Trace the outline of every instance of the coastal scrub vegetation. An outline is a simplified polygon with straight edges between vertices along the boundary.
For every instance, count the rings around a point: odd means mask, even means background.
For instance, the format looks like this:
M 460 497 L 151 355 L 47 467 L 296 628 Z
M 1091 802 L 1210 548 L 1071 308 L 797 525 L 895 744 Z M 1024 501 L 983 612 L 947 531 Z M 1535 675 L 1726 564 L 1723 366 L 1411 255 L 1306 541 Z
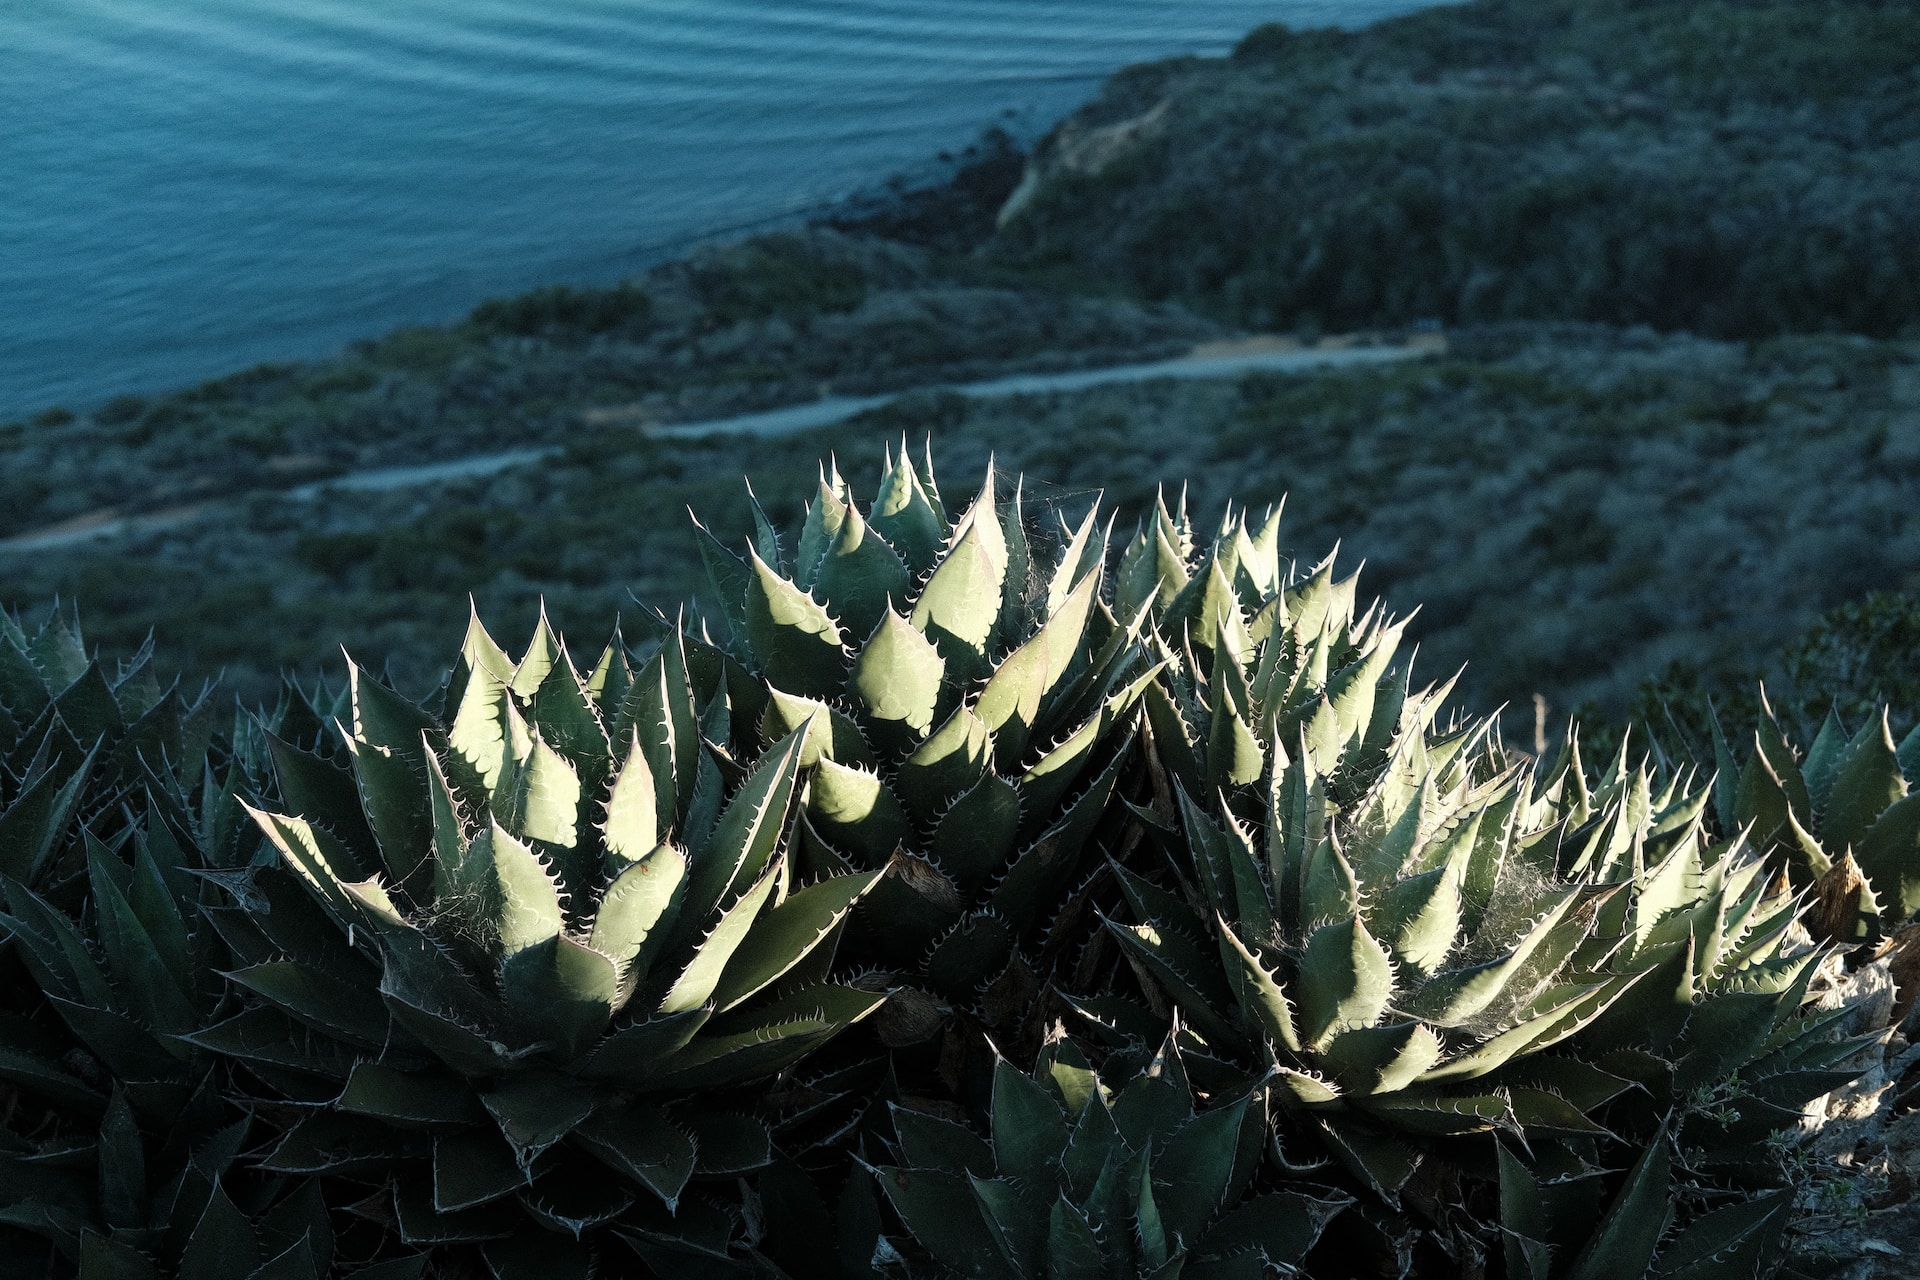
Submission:
M 1806 329 L 1897 336 L 1920 316 L 1920 90 L 1911 73 L 1920 20 L 1910 6 L 1867 0 L 1700 2 L 1692 0 L 1487 0 L 1437 7 L 1354 31 L 1260 28 L 1226 60 L 1184 59 L 1130 69 L 1040 145 L 1017 207 L 986 250 L 994 261 L 1188 305 L 1254 329 L 1567 319 L 1747 338 Z
M 193 504 L 213 495 L 272 491 L 360 468 L 412 464 L 501 449 L 568 443 L 588 429 L 712 418 L 815 398 L 827 390 L 856 394 L 1019 371 L 1069 368 L 1170 355 L 1219 332 L 1218 326 L 1176 309 L 940 277 L 930 251 L 820 230 L 769 235 L 662 265 L 639 281 L 603 289 L 559 287 L 483 304 L 461 325 L 409 327 L 313 363 L 263 365 L 164 396 L 115 398 L 86 416 L 7 427 L 0 436 L 0 538 L 106 509 L 128 515 Z
M 832 452 L 850 469 L 876 465 L 888 435 L 933 433 L 955 465 L 981 466 L 990 453 L 1048 495 L 1101 491 L 1124 522 L 1139 517 L 1163 485 L 1204 507 L 1290 496 L 1286 556 L 1310 564 L 1339 545 L 1401 611 L 1436 671 L 1464 668 L 1462 690 L 1486 707 L 1507 704 L 1510 732 L 1530 732 L 1534 693 L 1548 700 L 1556 723 L 1584 704 L 1594 724 L 1626 717 L 1650 677 L 1750 700 L 1760 678 L 1784 698 L 1787 648 L 1822 616 L 1875 589 L 1910 590 L 1920 569 L 1920 535 L 1909 499 L 1920 364 L 1909 344 L 1810 335 L 1747 345 L 1588 328 L 1519 327 L 1454 335 L 1447 356 L 1397 365 L 1219 382 L 1147 383 L 997 400 L 914 395 L 841 424 L 785 438 L 655 438 L 622 423 L 575 424 L 561 452 L 540 466 L 422 488 L 302 498 L 264 489 L 215 521 L 186 519 L 128 539 L 9 558 L 9 581 L 22 598 L 77 598 L 97 638 L 129 651 L 152 629 L 162 659 L 197 680 L 220 676 L 248 698 L 269 699 L 282 670 L 319 673 L 340 644 L 380 659 L 409 690 L 422 693 L 470 593 L 493 617 L 530 627 L 542 600 L 564 626 L 595 626 L 629 598 L 678 599 L 698 592 L 698 547 L 690 526 L 657 515 L 691 506 L 724 521 L 749 515 L 733 477 L 749 474 L 777 520 L 798 515 L 778 495 L 803 492 L 815 458 Z M 1879 694 L 1912 715 L 1894 650 L 1879 650 L 1895 664 L 1857 663 L 1848 715 Z M 1808 733 L 1842 685 L 1807 668 Z

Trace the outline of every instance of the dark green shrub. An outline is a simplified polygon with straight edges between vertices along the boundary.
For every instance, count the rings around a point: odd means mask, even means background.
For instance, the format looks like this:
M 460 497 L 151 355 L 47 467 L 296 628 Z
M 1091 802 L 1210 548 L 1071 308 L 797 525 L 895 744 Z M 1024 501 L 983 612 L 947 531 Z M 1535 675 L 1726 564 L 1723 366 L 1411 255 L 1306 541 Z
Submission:
M 1892 733 L 1899 739 L 1920 723 L 1920 598 L 1905 592 L 1880 591 L 1832 608 L 1762 668 L 1708 672 L 1689 662 L 1676 662 L 1640 685 L 1630 718 L 1657 739 L 1701 758 L 1711 758 L 1713 718 L 1741 734 L 1762 715 L 1762 690 L 1772 717 L 1792 742 L 1811 743 L 1831 712 L 1853 727 L 1876 719 L 1884 706 Z
M 133 420 L 146 410 L 147 402 L 143 397 L 131 394 L 123 394 L 111 398 L 93 414 L 95 421 L 105 425 L 119 425 Z
M 377 341 L 358 345 L 364 355 L 375 363 L 407 372 L 431 376 L 442 374 L 462 355 L 469 351 L 469 342 L 464 336 L 447 329 L 431 326 L 411 326 L 397 329 Z
M 380 549 L 382 538 L 376 533 L 355 530 L 338 533 L 304 534 L 299 537 L 295 550 L 296 558 L 304 565 L 327 576 L 337 578 L 372 559 Z
M 644 334 L 651 320 L 652 300 L 643 289 L 625 282 L 611 288 L 586 288 L 561 285 L 543 288 L 512 297 L 486 300 L 474 309 L 466 323 L 482 333 L 528 336 L 592 335 L 620 331 L 636 336 Z
M 720 266 L 699 272 L 698 286 L 714 320 L 727 324 L 778 316 L 793 318 L 810 314 L 846 312 L 857 308 L 866 296 L 866 280 L 858 268 L 848 263 L 827 261 L 797 245 L 774 241 L 757 244 Z
M 1843 720 L 1855 725 L 1869 718 L 1881 703 L 1889 706 L 1896 731 L 1905 732 L 1920 718 L 1920 599 L 1909 593 L 1882 591 L 1831 609 L 1786 652 L 1783 673 L 1797 700 L 1800 715 L 1817 723 L 1829 707 L 1837 709 Z

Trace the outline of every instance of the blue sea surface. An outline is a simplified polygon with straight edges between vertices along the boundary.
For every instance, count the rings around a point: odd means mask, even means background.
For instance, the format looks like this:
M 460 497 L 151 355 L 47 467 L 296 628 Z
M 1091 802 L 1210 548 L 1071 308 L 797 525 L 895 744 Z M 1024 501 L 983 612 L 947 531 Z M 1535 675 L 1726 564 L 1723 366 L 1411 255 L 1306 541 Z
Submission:
M 805 214 L 898 172 L 923 173 L 940 150 L 959 151 L 991 125 L 1029 139 L 1090 94 L 1106 73 L 1131 62 L 1183 53 L 1221 53 L 1259 22 L 1350 26 L 1415 7 L 1419 0 L 946 0 L 19 0 L 0 15 L 0 419 L 63 404 L 83 410 L 121 391 L 164 389 L 264 361 L 312 357 L 401 324 L 454 319 L 480 299 L 551 282 L 609 283 L 699 239 Z

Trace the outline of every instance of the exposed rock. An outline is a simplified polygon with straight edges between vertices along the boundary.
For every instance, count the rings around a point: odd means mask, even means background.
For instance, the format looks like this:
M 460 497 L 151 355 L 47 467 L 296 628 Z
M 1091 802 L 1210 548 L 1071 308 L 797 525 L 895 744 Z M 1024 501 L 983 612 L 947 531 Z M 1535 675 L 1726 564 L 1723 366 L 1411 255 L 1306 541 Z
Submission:
M 1143 113 L 1115 123 L 1092 126 L 1078 117 L 1069 118 L 1044 140 L 1029 159 L 1020 182 L 996 215 L 996 227 L 1004 227 L 1021 213 L 1048 183 L 1063 174 L 1095 176 L 1128 152 L 1162 134 L 1172 99 L 1163 99 Z
M 1808 1138 L 1794 1158 L 1806 1168 L 1796 1201 L 1795 1256 L 1838 1280 L 1909 1280 L 1920 1267 L 1920 1205 L 1913 1198 L 1920 1181 L 1920 1113 L 1911 1110 L 1920 1089 L 1920 1045 L 1911 1045 L 1893 1026 L 1897 988 L 1891 958 L 1885 954 L 1849 973 L 1839 952 L 1824 961 L 1814 980 L 1812 1010 L 1845 1012 L 1829 1033 L 1837 1037 L 1875 1037 L 1845 1064 L 1865 1068 L 1857 1080 L 1809 1104 L 1802 1126 Z
M 1897 989 L 1893 1019 L 1909 1040 L 1920 1040 L 1908 1024 L 1911 1013 L 1920 997 L 1920 923 L 1910 923 L 1896 932 L 1887 944 L 1885 957 Z
M 1813 1007 L 1823 1011 L 1847 1008 L 1850 1014 L 1836 1028 L 1844 1036 L 1870 1035 L 1890 1026 L 1895 1002 L 1896 989 L 1889 962 L 1884 958 L 1863 965 L 1848 974 L 1842 967 L 1826 991 L 1818 995 Z M 1826 978 L 1829 967 L 1844 959 L 1836 954 L 1823 965 L 1821 978 Z M 1817 978 L 1815 990 L 1821 984 Z

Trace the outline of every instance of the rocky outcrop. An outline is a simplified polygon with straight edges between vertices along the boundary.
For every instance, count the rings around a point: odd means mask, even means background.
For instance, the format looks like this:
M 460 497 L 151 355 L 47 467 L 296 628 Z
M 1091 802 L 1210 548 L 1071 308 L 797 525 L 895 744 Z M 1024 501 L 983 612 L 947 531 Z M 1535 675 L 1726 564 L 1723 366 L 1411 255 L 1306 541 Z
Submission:
M 1920 961 L 1920 926 L 1911 925 L 1879 950 L 1878 957 L 1848 972 L 1840 955 L 1829 957 L 1816 977 L 1817 1008 L 1848 1012 L 1836 1022 L 1831 1034 L 1871 1038 L 1851 1064 L 1864 1069 L 1857 1081 L 1808 1105 L 1799 1149 L 1788 1157 L 1803 1173 L 1796 1201 L 1795 1255 L 1809 1267 L 1821 1268 L 1836 1280 L 1909 1280 L 1920 1272 L 1920 1020 L 1913 1017 L 1915 964 Z
M 1117 122 L 1097 125 L 1087 124 L 1079 116 L 1069 118 L 1042 140 L 1028 160 L 1021 180 L 996 215 L 996 227 L 1003 228 L 1020 215 L 1049 182 L 1062 175 L 1096 176 L 1120 158 L 1163 134 L 1172 99 L 1164 97 L 1147 111 Z

